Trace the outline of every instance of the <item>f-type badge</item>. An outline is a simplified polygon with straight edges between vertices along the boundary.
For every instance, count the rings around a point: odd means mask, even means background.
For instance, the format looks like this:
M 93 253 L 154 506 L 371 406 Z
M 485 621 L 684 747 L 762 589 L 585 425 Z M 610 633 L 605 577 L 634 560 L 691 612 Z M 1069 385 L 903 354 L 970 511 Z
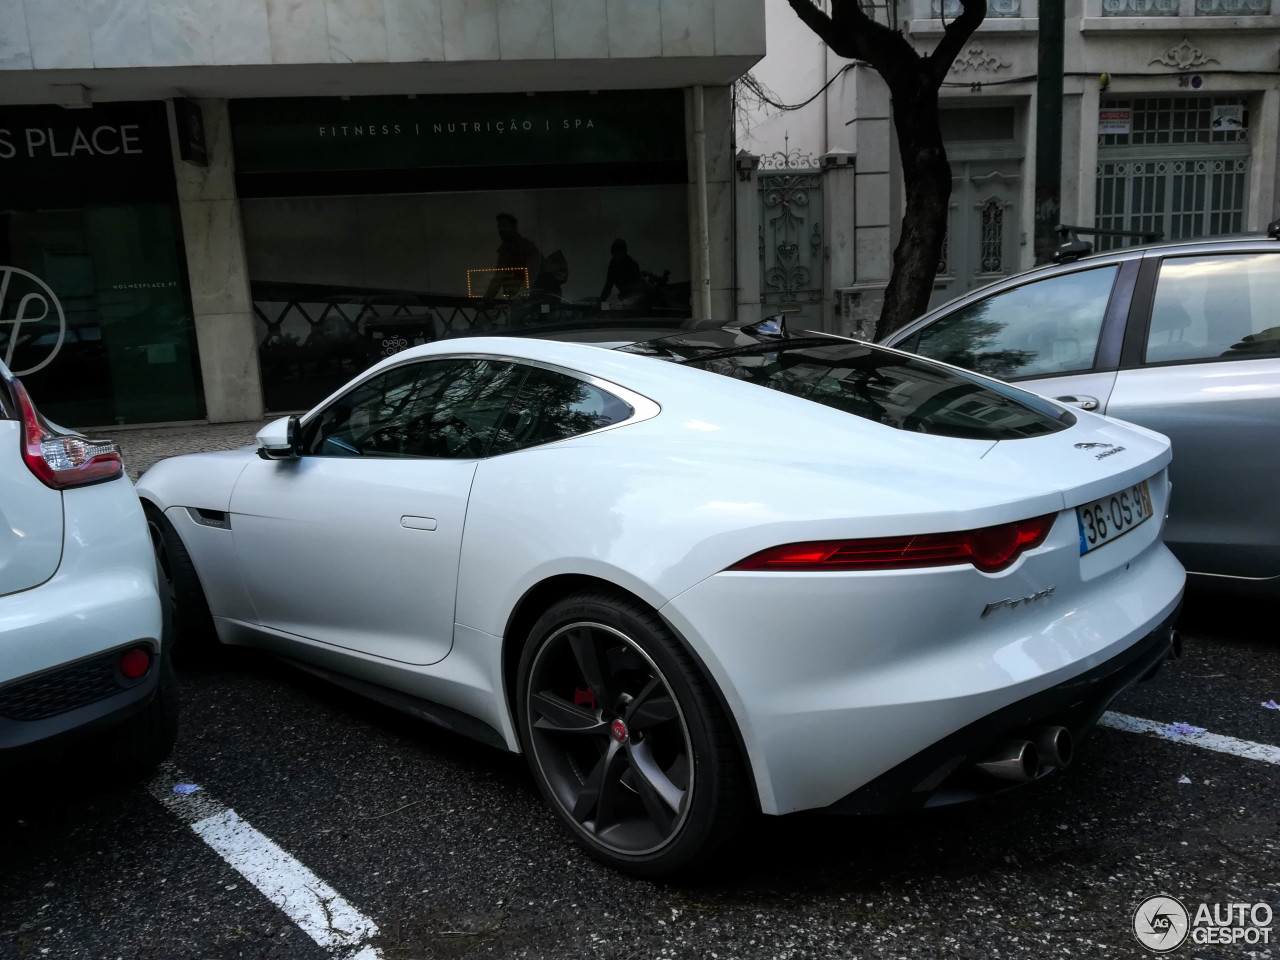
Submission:
M 1008 598 L 986 604 L 980 616 L 985 618 L 995 611 L 1004 607 L 1012 608 L 1030 603 L 1050 597 L 1055 593 L 1056 586 L 1051 586 L 1030 595 L 1016 598 Z

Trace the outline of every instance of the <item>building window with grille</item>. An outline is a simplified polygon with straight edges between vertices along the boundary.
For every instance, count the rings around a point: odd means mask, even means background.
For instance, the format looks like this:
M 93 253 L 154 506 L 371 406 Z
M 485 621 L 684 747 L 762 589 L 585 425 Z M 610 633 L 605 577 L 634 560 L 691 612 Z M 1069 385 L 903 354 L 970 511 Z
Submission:
M 1016 18 L 1022 16 L 1022 0 L 988 0 L 988 7 L 986 17 L 991 18 Z M 959 16 L 963 11 L 961 0 L 930 0 L 930 9 L 933 19 L 941 19 L 952 20 Z
M 1240 98 L 1206 97 L 1155 97 L 1105 101 L 1101 103 L 1095 213 L 1098 228 L 1148 233 L 1171 240 L 1237 233 L 1247 228 L 1246 210 L 1249 172 L 1248 103 Z M 1098 248 L 1107 249 L 1140 241 L 1114 237 L 1098 237 Z

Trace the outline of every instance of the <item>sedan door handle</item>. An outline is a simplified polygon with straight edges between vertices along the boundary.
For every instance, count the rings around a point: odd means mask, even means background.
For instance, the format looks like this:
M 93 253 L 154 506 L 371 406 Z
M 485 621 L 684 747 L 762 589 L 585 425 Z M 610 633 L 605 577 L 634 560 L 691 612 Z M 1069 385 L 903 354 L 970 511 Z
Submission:
M 1068 395 L 1056 397 L 1056 400 L 1076 406 L 1086 411 L 1096 411 L 1100 405 L 1099 401 L 1094 397 L 1083 395 Z

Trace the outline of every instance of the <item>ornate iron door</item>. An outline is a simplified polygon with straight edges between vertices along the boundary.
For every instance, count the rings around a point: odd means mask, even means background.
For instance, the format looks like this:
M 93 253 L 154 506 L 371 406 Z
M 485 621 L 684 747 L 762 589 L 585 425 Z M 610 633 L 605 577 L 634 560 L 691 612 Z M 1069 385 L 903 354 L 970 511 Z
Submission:
M 815 157 L 801 155 L 796 149 L 761 158 L 758 182 L 761 210 L 759 244 L 762 314 L 766 316 L 779 313 L 795 318 L 794 323 L 801 327 L 820 328 L 822 324 L 822 304 L 824 285 L 825 240 L 821 221 L 823 208 L 821 187 L 822 177 Z
M 1019 230 L 1016 205 L 1021 173 L 1021 160 L 966 161 L 952 159 L 951 164 L 953 177 L 947 233 L 930 302 L 931 308 L 962 294 L 1018 270 Z

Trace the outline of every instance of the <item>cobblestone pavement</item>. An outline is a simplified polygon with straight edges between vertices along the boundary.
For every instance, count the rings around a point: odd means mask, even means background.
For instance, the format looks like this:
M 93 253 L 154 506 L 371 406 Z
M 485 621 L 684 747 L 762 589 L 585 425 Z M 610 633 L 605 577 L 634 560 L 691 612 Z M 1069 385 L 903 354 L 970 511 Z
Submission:
M 256 434 L 269 420 L 228 423 L 183 425 L 127 429 L 100 428 L 85 432 L 115 440 L 119 444 L 128 476 L 135 482 L 143 472 L 159 460 L 184 454 L 206 451 L 232 449 L 253 443 Z

